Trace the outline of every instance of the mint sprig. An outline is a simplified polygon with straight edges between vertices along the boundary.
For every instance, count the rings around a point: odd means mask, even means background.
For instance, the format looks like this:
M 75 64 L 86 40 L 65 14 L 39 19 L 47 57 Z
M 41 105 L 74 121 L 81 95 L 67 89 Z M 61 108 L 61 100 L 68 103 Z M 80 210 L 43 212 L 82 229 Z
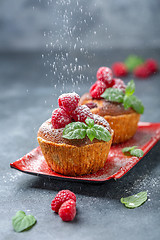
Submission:
M 126 96 L 130 96 L 133 95 L 134 91 L 135 93 L 135 84 L 133 80 L 132 80 L 129 82 L 128 83 L 125 90 L 125 94 Z
M 63 131 L 63 138 L 70 139 L 83 139 L 87 134 L 87 136 L 91 141 L 92 142 L 94 138 L 108 142 L 111 138 L 111 135 L 109 131 L 104 127 L 102 125 L 94 124 L 94 120 L 88 117 L 87 117 L 86 121 L 85 119 L 86 124 L 81 122 L 73 122 L 67 125 L 66 126 Z
M 25 212 L 21 211 L 18 211 L 14 217 L 12 217 L 12 223 L 13 227 L 16 232 L 22 232 L 22 231 L 30 229 L 36 222 L 36 218 L 35 220 L 34 216 L 30 215 L 26 215 Z
M 131 95 L 133 96 L 130 96 L 131 106 L 137 113 L 142 114 L 144 113 L 144 107 L 140 99 L 138 99 L 135 95 Z
M 93 128 L 94 128 L 95 132 L 95 134 L 94 138 L 99 139 L 97 140 L 102 140 L 108 142 L 111 138 L 111 134 L 110 133 L 106 128 L 101 125 L 95 124 Z
M 106 99 L 110 101 L 121 103 L 123 103 L 124 94 L 123 91 L 115 88 L 107 88 L 103 94 L 102 93 L 101 97 Z
M 123 91 L 115 88 L 107 88 L 103 94 L 102 93 L 101 97 L 106 99 L 110 101 L 121 103 L 122 103 L 125 109 L 128 109 L 130 107 L 134 109 L 137 113 L 142 114 L 143 114 L 144 110 L 144 107 L 141 101 L 134 95 L 133 94 L 135 91 L 135 84 L 133 80 L 131 80 L 127 85 L 124 94 Z
M 138 146 L 134 146 L 130 147 L 126 147 L 122 149 L 123 154 L 124 153 L 129 152 L 137 147 Z
M 144 63 L 144 60 L 141 58 L 135 55 L 132 55 L 128 56 L 128 58 L 124 61 L 126 62 L 124 62 L 126 66 L 129 71 L 133 71 L 136 67 Z
M 86 124 L 85 124 L 82 122 L 76 122 L 76 125 L 75 122 L 73 122 L 69 124 L 64 128 L 63 133 L 63 138 L 72 139 L 83 139 L 86 135 L 86 131 L 87 127 Z
M 131 147 L 126 147 L 122 149 L 122 152 L 127 155 L 129 154 L 133 156 L 139 157 L 139 158 L 143 156 L 144 154 L 144 152 L 140 149 L 136 149 L 137 146 L 133 146 Z
M 147 202 L 147 192 L 145 191 L 143 192 L 139 192 L 139 193 L 125 198 L 121 198 L 120 202 L 121 200 L 121 204 L 122 202 L 125 206 L 125 207 L 129 208 L 133 208 L 131 209 L 141 206 L 146 200 Z

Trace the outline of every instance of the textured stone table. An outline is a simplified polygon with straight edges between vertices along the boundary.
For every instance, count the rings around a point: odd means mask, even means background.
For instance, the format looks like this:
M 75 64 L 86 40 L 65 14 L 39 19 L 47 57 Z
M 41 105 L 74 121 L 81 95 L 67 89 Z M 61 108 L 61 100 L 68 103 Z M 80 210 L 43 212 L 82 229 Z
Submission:
M 0 209 L 0 239 L 10 240 L 25 239 L 63 239 L 78 240 L 82 239 L 89 240 L 105 239 L 155 240 L 159 239 L 160 233 L 159 223 L 160 221 L 160 160 L 159 143 L 132 169 L 123 177 L 116 181 L 112 180 L 100 185 L 85 183 L 81 183 L 62 181 L 57 181 L 52 179 L 33 176 L 22 173 L 10 168 L 9 164 L 21 157 L 38 145 L 36 138 L 37 131 L 42 122 L 51 116 L 51 112 L 57 105 L 57 97 L 61 92 L 74 90 L 80 94 L 85 92 L 95 80 L 95 76 L 97 68 L 102 65 L 110 65 L 115 61 L 124 59 L 131 51 L 118 51 L 98 52 L 89 59 L 90 68 L 84 69 L 83 74 L 85 77 L 74 86 L 70 80 L 63 86 L 57 83 L 57 76 L 51 74 L 46 77 L 45 74 L 49 69 L 43 66 L 43 60 L 40 53 L 31 54 L 27 53 L 11 54 L 1 54 L 0 59 L 0 132 L 1 136 L 0 141 L 0 159 L 1 163 L 0 174 L 0 184 L 1 182 L 0 195 L 1 200 Z M 136 79 L 136 93 L 142 100 L 145 106 L 145 112 L 141 119 L 143 121 L 160 122 L 160 74 L 158 74 L 146 80 L 140 80 Z M 74 221 L 69 223 L 62 222 L 60 218 L 50 210 L 50 205 L 51 201 L 60 189 L 71 189 L 77 196 L 77 215 Z M 11 221 L 11 217 L 19 210 L 23 210 L 28 214 L 32 214 L 36 217 L 37 223 L 30 231 L 21 233 L 15 233 L 12 228 Z M 148 190 L 149 200 L 142 206 L 133 210 L 125 208 L 120 202 L 120 198 L 134 194 L 144 190 Z M 145 57 L 155 57 L 160 63 L 160 51 L 156 50 L 140 51 L 139 54 Z M 79 64 L 87 64 L 87 60 L 82 56 L 78 56 Z M 134 77 L 131 74 L 125 81 Z

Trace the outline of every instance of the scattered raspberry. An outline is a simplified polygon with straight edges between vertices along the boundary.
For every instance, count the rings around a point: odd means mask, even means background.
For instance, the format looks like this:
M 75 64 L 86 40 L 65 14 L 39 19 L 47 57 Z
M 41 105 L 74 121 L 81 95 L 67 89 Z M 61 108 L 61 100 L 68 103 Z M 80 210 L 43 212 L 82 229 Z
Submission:
M 78 106 L 72 113 L 73 120 L 74 119 L 77 123 L 77 121 L 81 122 L 85 122 L 86 118 L 89 117 L 92 119 L 93 119 L 93 114 L 91 113 L 89 108 L 85 105 L 80 105 L 82 106 Z
M 116 79 L 112 79 L 114 80 L 114 85 L 111 87 L 116 88 L 123 91 L 124 92 L 125 92 L 126 86 L 124 82 L 120 79 L 114 78 Z
M 62 108 L 67 112 L 69 113 L 73 111 L 78 105 L 80 98 L 80 96 L 78 94 L 74 93 L 65 93 L 67 94 L 62 94 L 58 99 L 58 103 L 60 108 Z
M 59 209 L 63 203 L 71 199 L 75 201 L 73 202 L 76 202 L 76 197 L 74 193 L 69 190 L 61 190 L 52 201 L 51 204 L 51 209 L 56 212 L 58 213 Z
M 128 71 L 126 65 L 122 62 L 115 62 L 112 66 L 112 70 L 114 75 L 117 77 L 122 77 L 127 75 L 128 73 Z
M 63 221 L 71 221 L 75 218 L 76 212 L 76 204 L 74 200 L 71 199 L 67 201 L 62 204 L 60 208 L 58 214 L 59 212 L 59 215 Z
M 90 93 L 92 97 L 97 99 L 101 99 L 101 96 L 107 87 L 105 83 L 101 81 L 97 81 L 91 86 L 90 91 Z
M 110 87 L 112 84 L 112 80 L 113 76 L 112 71 L 110 68 L 106 67 L 100 67 L 97 72 L 97 80 L 100 81 L 104 82 L 106 85 L 106 87 Z
M 71 118 L 66 112 L 66 111 L 60 108 L 58 108 L 53 111 L 51 121 L 54 128 L 56 129 L 65 127 L 67 124 L 71 123 Z
M 88 108 L 92 109 L 98 107 L 98 105 L 94 102 L 89 102 L 85 104 Z
M 141 65 L 135 68 L 134 73 L 135 76 L 141 78 L 145 78 L 149 77 L 150 73 L 148 69 L 144 63 L 143 65 Z
M 153 74 L 157 72 L 158 70 L 158 63 L 153 59 L 148 59 L 147 61 L 146 59 L 145 65 L 148 70 L 150 74 Z

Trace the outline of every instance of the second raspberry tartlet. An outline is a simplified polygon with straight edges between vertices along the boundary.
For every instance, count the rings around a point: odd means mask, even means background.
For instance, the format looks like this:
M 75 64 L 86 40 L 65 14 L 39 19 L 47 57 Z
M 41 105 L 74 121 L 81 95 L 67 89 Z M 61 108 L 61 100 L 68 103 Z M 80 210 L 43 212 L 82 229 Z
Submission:
M 106 88 L 103 88 L 103 94 L 101 89 L 99 90 L 97 82 L 91 86 L 89 93 L 85 93 L 81 98 L 79 104 L 82 105 L 84 104 L 88 106 L 93 114 L 97 114 L 105 118 L 109 123 L 114 132 L 113 143 L 119 143 L 124 142 L 131 138 L 136 132 L 138 124 L 140 117 L 140 113 L 143 113 L 143 106 L 139 99 L 133 95 L 135 88 L 134 82 L 130 81 L 128 88 L 124 83 L 121 79 L 114 78 L 110 79 L 109 77 L 109 83 L 107 87 L 107 80 L 105 77 L 104 81 L 106 85 Z M 123 96 L 123 99 L 117 100 L 115 96 L 119 97 L 118 93 Z M 108 99 L 103 97 L 106 90 L 109 91 L 107 95 Z M 130 101 L 134 102 L 135 99 L 135 109 L 130 102 Z M 129 93 L 131 86 L 133 89 L 133 93 Z M 125 92 L 127 87 L 128 89 L 128 96 Z M 100 80 L 103 81 L 103 76 Z M 122 101 L 125 100 L 125 103 Z M 102 69 L 101 72 L 104 68 Z M 94 90 L 93 88 L 94 85 Z

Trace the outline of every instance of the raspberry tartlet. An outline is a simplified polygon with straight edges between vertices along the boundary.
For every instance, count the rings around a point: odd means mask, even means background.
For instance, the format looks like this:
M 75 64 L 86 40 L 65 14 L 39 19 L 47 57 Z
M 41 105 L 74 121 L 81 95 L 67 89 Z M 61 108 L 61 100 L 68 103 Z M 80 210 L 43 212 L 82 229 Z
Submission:
M 43 123 L 39 129 L 37 137 L 40 146 L 45 159 L 49 167 L 54 171 L 64 175 L 75 176 L 93 173 L 96 172 L 103 167 L 107 160 L 107 158 L 111 145 L 112 141 L 113 131 L 110 127 L 109 123 L 105 119 L 100 116 L 91 113 L 89 108 L 85 105 L 79 107 L 78 105 L 80 98 L 78 94 L 74 93 L 67 93 L 61 95 L 58 100 L 59 108 L 55 109 L 52 114 L 52 118 L 49 119 Z
M 127 87 L 121 79 L 113 78 L 112 72 L 110 68 L 105 67 L 101 67 L 97 73 L 97 80 L 91 87 L 89 93 L 85 93 L 81 98 L 79 104 L 82 105 L 84 104 L 88 106 L 93 114 L 97 114 L 105 118 L 109 123 L 114 132 L 113 143 L 119 143 L 124 142 L 131 138 L 135 133 L 137 129 L 138 122 L 140 118 L 140 114 L 143 114 L 144 108 L 140 100 L 133 94 L 135 90 L 135 85 L 133 80 L 128 83 Z

